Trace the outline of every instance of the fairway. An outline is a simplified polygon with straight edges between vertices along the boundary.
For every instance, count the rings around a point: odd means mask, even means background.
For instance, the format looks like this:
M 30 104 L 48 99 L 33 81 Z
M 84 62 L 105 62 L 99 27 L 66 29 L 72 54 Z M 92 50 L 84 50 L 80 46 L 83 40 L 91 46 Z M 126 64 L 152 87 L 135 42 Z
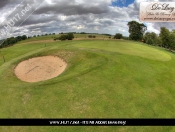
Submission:
M 167 54 L 166 53 L 156 49 L 153 47 L 149 47 L 140 43 L 130 43 L 128 47 L 128 41 L 121 41 L 123 42 L 118 41 L 118 45 L 117 46 L 115 41 L 109 43 L 109 44 L 104 41 L 100 42 L 102 43 L 90 43 L 88 42 L 83 44 L 77 44 L 74 46 L 78 47 L 91 48 L 105 50 L 109 51 L 116 52 L 124 54 L 132 55 L 150 59 L 163 61 L 167 61 L 171 60 L 171 56 Z
M 174 96 L 175 92 L 175 54 L 160 48 L 146 45 L 139 42 L 120 40 L 85 40 L 63 41 L 50 42 L 49 40 L 44 43 L 38 42 L 35 40 L 28 41 L 30 40 L 23 41 L 11 47 L 0 49 L 0 105 L 1 106 L 0 113 L 0 118 L 175 118 L 174 112 L 175 106 L 175 100 Z M 41 57 L 44 56 L 56 56 L 62 58 L 67 64 L 67 66 L 62 74 L 51 79 L 44 81 L 32 83 L 21 81 L 14 73 L 15 67 L 21 62 L 36 57 Z M 20 131 L 31 132 L 43 131 L 47 132 L 58 131 L 77 132 L 86 131 L 130 131 L 140 132 L 141 131 L 175 131 L 175 128 L 171 127 L 87 127 L 6 127 L 0 127 L 0 131 Z M 6 58 L 4 63 L 3 56 Z

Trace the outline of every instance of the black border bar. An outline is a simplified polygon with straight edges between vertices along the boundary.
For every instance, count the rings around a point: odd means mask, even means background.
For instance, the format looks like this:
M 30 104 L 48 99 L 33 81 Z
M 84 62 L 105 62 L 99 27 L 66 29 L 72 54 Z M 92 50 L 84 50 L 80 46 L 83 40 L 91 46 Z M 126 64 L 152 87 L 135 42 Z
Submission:
M 123 119 L 102 119 L 82 119 L 84 118 L 78 119 L 55 119 L 49 118 L 51 119 L 0 119 L 0 126 L 175 126 L 175 119 Z

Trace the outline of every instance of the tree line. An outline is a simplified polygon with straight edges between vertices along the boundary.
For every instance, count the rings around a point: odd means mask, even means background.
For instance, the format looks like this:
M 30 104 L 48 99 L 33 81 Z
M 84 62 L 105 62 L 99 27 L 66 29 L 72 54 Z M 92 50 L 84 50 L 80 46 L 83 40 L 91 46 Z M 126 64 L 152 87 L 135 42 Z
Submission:
M 160 34 L 157 34 L 153 32 L 146 32 L 147 28 L 143 23 L 139 23 L 135 21 L 130 21 L 129 23 L 128 21 L 129 33 L 130 33 L 129 38 L 130 40 L 141 41 L 147 44 L 151 45 L 158 46 L 166 48 L 170 50 L 175 50 L 175 30 L 170 31 L 170 30 L 164 27 L 161 27 L 160 30 Z
M 144 43 L 146 43 L 150 45 L 153 45 L 163 47 L 169 49 L 171 52 L 171 50 L 175 50 L 175 30 L 170 31 L 170 30 L 164 27 L 161 27 L 160 32 L 161 33 L 157 35 L 157 34 L 153 32 L 149 32 L 145 33 L 144 38 L 143 36 Z
M 11 37 L 4 40 L 1 40 L 0 47 L 1 48 L 13 45 L 18 42 L 24 40 L 28 39 L 27 38 L 26 34 L 25 36 L 24 34 L 23 36 Z
M 73 40 L 74 39 L 74 35 L 73 32 L 69 32 L 71 33 L 63 34 L 61 32 L 61 36 L 59 37 L 54 37 L 55 42 L 57 40 L 65 41 L 63 40 Z M 88 35 L 88 38 L 96 38 L 96 36 L 94 35 Z
M 170 31 L 166 28 L 165 27 L 161 27 L 160 32 L 160 34 L 157 34 L 153 32 L 146 32 L 147 28 L 143 23 L 139 23 L 135 21 L 130 21 L 129 23 L 128 21 L 129 33 L 130 33 L 129 37 L 126 37 L 119 33 L 117 33 L 114 35 L 114 39 L 123 39 L 128 40 L 141 41 L 147 44 L 151 45 L 158 46 L 166 48 L 170 50 L 175 50 L 175 30 Z M 28 37 L 25 35 L 21 36 L 8 38 L 4 41 L 5 40 L 0 40 L 0 48 L 10 46 L 20 41 L 28 39 L 32 37 Z M 58 40 L 70 40 L 74 39 L 74 34 L 89 34 L 88 37 L 91 38 L 96 38 L 96 36 L 89 33 L 81 32 L 82 33 L 72 32 L 66 33 L 60 32 L 61 36 L 59 37 L 53 37 L 55 41 Z M 33 37 L 39 37 L 40 36 L 55 35 L 55 33 L 50 34 L 40 35 L 34 35 Z M 110 39 L 113 36 L 109 34 L 100 34 L 103 35 L 109 36 Z M 92 33 L 95 34 L 99 34 L 97 33 Z
M 51 33 L 47 34 L 48 33 L 40 35 L 35 35 L 32 37 L 37 37 L 44 36 L 55 35 L 55 33 Z M 33 38 L 31 37 L 33 36 L 29 37 L 27 38 Z
M 58 40 L 62 40 L 60 41 L 67 40 L 73 40 L 74 36 L 74 34 L 73 33 L 69 33 L 67 34 L 63 34 L 59 37 L 55 37 L 54 39 L 55 41 Z
M 55 35 L 55 33 L 51 33 L 47 34 L 48 33 L 41 35 L 28 36 L 28 37 L 25 35 L 15 37 L 11 37 L 3 40 L 0 40 L 0 48 L 2 48 L 14 45 L 15 44 L 20 41 L 32 38 L 36 37 L 45 36 L 51 35 Z

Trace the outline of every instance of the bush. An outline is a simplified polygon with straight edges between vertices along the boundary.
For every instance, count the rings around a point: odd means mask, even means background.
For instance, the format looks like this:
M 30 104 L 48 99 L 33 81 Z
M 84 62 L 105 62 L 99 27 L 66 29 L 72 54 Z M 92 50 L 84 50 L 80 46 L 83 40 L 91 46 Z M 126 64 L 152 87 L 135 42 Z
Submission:
M 68 33 L 67 35 L 65 34 L 66 35 L 61 35 L 58 39 L 62 41 L 65 40 L 72 40 L 74 37 L 73 33 Z M 55 40 L 55 39 L 54 38 L 54 40 Z
M 90 35 L 87 37 L 92 38 L 96 38 L 96 36 L 94 35 Z
M 58 39 L 62 41 L 65 40 L 69 39 L 68 38 L 68 35 L 61 35 Z
M 118 33 L 113 37 L 116 39 L 121 39 L 123 35 L 119 33 Z
M 90 35 L 87 37 L 91 38 L 94 36 Z
M 74 37 L 73 33 L 68 33 L 67 35 L 67 39 L 70 40 L 72 40 Z

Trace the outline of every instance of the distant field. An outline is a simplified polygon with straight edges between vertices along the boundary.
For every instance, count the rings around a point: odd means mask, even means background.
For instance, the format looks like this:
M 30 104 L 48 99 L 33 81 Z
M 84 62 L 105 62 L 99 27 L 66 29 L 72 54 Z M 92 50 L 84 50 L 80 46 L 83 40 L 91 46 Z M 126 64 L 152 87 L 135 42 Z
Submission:
M 174 54 L 163 49 L 150 46 L 137 42 L 121 40 L 86 40 L 60 41 L 52 42 L 52 36 L 45 37 L 32 38 L 7 48 L 0 49 L 0 90 L 0 117 L 3 118 L 175 118 L 174 112 L 175 106 L 175 100 L 174 96 L 175 92 L 175 56 Z M 47 55 L 55 55 L 65 59 L 68 65 L 66 71 L 58 77 L 43 82 L 33 83 L 29 83 L 23 82 L 17 78 L 13 72 L 18 63 L 29 58 Z M 0 131 L 29 132 L 34 132 L 43 131 L 47 132 L 62 131 L 72 132 L 107 131 L 118 131 L 122 132 L 126 131 L 143 132 L 152 131 L 167 132 L 171 132 L 175 131 L 175 127 L 0 127 Z M 3 61 L 2 56 L 5 56 L 6 62 Z M 84 38 L 84 36 L 78 35 L 76 37 Z M 98 36 L 99 38 L 103 38 L 103 36 Z
M 33 37 L 24 41 L 19 42 L 19 44 L 22 43 L 26 42 L 25 43 L 31 42 L 30 43 L 34 41 L 41 41 L 39 42 L 43 41 L 47 41 L 45 40 L 50 41 L 55 41 L 53 40 L 55 36 L 56 37 L 62 36 L 61 35 L 61 34 L 58 34 L 54 35 L 49 35 L 45 36 Z M 74 34 L 75 39 L 89 39 L 88 36 L 91 35 L 96 36 L 95 40 L 96 39 L 109 39 L 109 36 L 97 34 Z

